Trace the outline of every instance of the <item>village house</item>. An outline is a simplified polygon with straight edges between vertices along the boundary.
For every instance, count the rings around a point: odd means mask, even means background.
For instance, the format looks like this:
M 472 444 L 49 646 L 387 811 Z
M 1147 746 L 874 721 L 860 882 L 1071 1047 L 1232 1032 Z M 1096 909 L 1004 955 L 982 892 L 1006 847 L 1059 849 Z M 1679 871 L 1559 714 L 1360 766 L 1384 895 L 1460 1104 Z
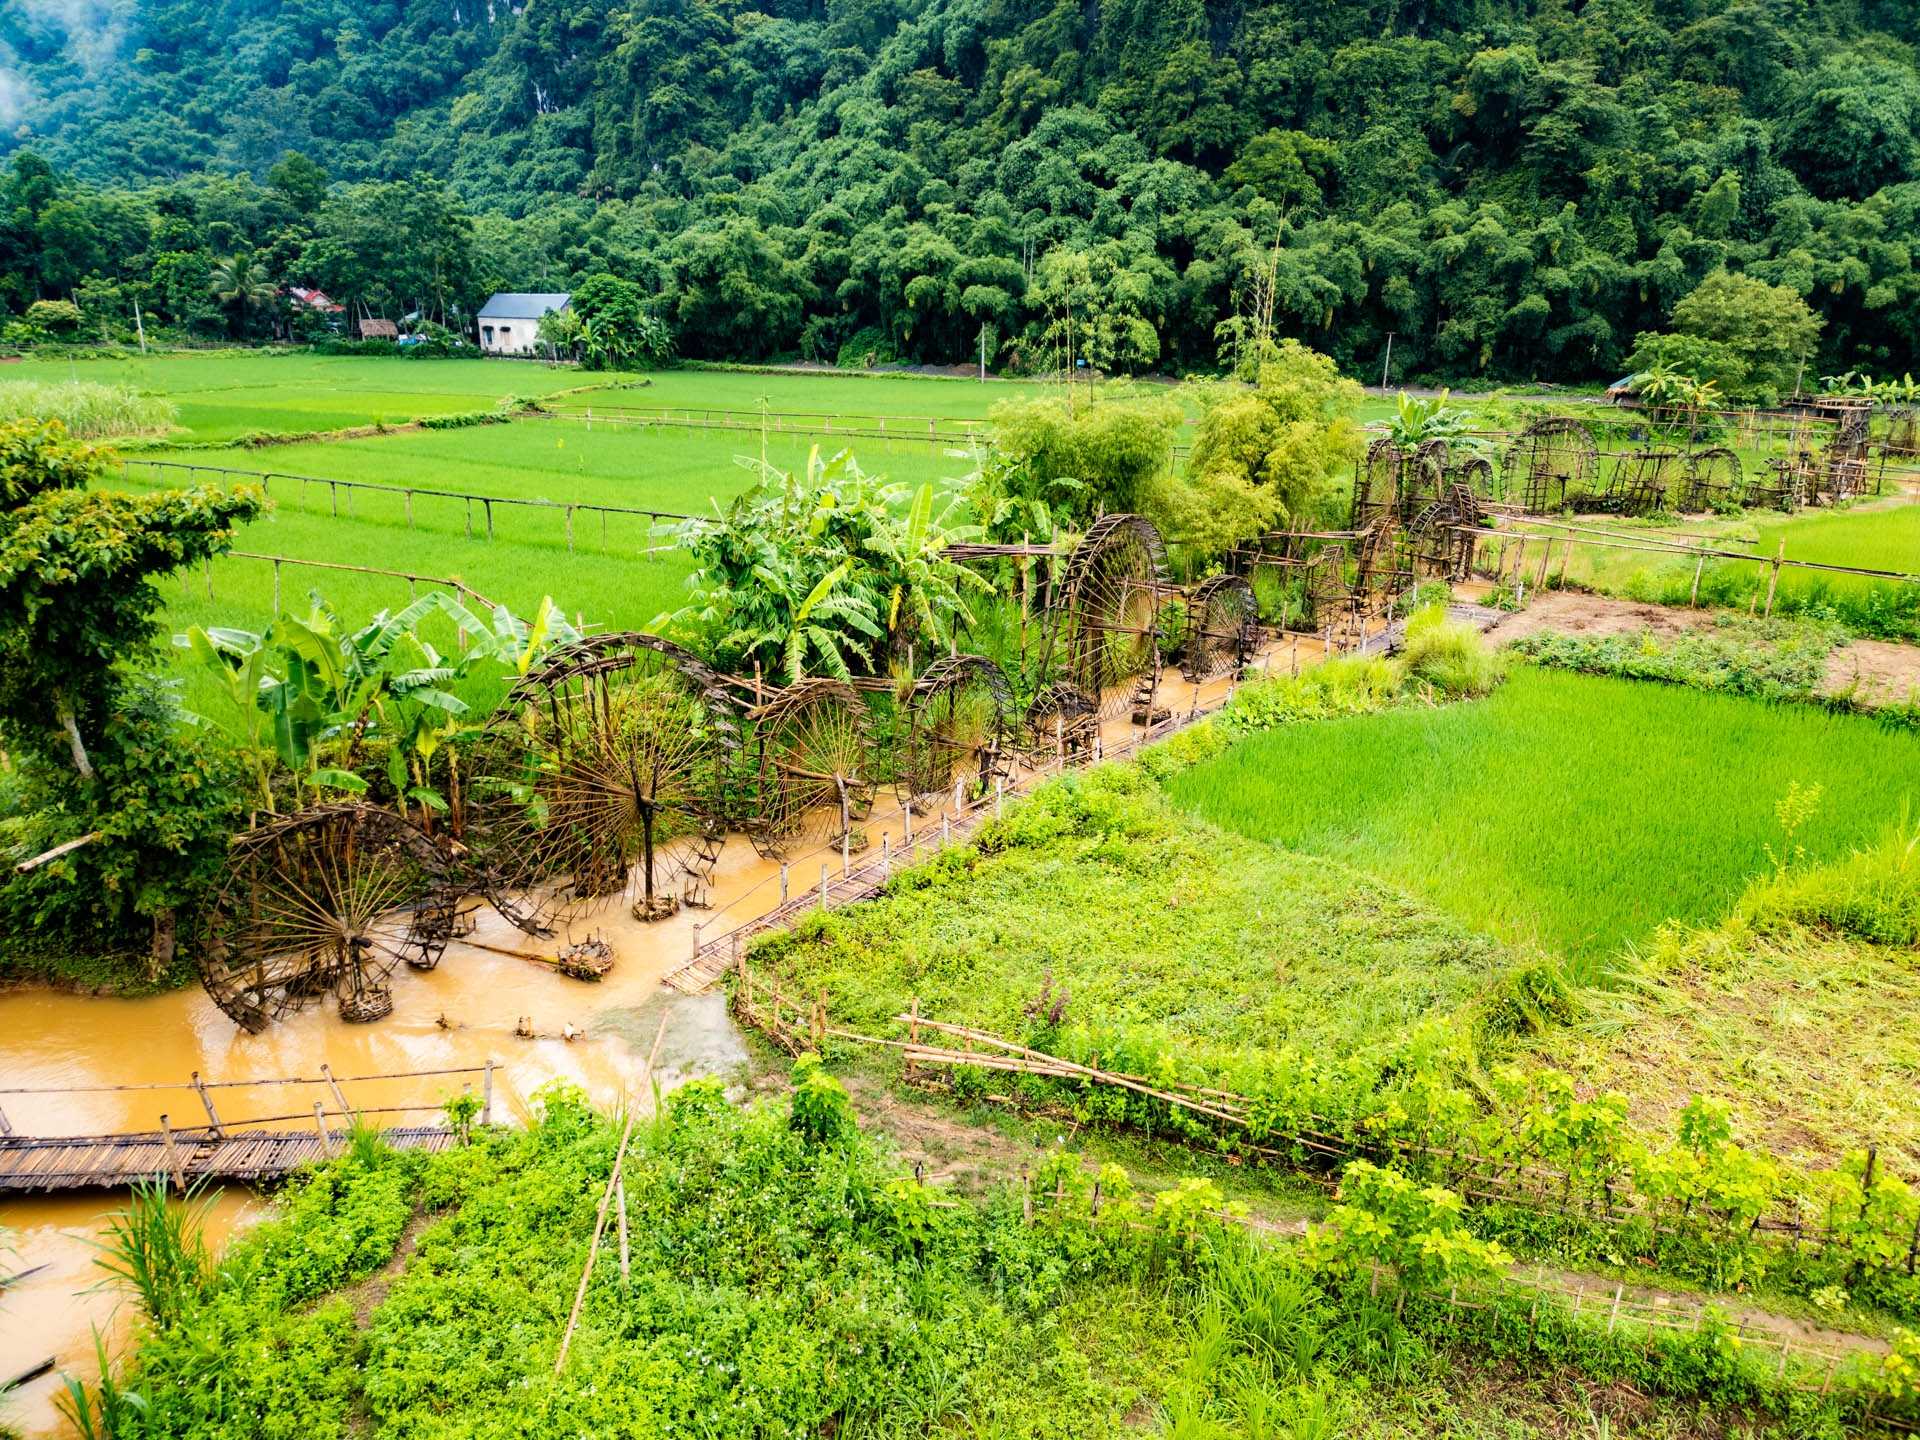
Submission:
M 524 354 L 533 352 L 538 344 L 538 324 L 543 315 L 567 308 L 570 302 L 569 293 L 532 293 L 503 292 L 492 295 L 477 315 L 480 345 L 483 352 L 495 354 Z

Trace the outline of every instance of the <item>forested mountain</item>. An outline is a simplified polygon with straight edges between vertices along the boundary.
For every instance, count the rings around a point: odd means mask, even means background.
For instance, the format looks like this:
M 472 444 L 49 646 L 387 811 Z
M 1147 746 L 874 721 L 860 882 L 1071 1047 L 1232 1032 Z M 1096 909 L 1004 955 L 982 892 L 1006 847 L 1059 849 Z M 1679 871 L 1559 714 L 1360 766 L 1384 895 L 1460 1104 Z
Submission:
M 7 0 L 0 8 L 0 112 L 15 161 L 0 248 L 7 302 L 133 289 L 181 325 L 234 324 L 233 306 L 188 303 L 197 279 L 242 250 L 274 276 L 383 306 L 470 301 L 492 285 L 551 290 L 603 269 L 642 283 L 686 355 L 836 357 L 845 347 L 934 362 L 968 359 L 985 324 L 1003 361 L 1045 363 L 1046 318 L 1074 307 L 1089 323 L 1094 362 L 1124 369 L 1212 365 L 1221 321 L 1246 306 L 1249 277 L 1272 267 L 1278 326 L 1355 367 L 1376 368 L 1389 330 L 1405 374 L 1612 377 L 1635 342 L 1714 269 L 1733 268 L 1800 293 L 1824 318 L 1822 362 L 1905 369 L 1920 338 L 1920 22 L 1913 0 L 808 0 L 154 0 Z

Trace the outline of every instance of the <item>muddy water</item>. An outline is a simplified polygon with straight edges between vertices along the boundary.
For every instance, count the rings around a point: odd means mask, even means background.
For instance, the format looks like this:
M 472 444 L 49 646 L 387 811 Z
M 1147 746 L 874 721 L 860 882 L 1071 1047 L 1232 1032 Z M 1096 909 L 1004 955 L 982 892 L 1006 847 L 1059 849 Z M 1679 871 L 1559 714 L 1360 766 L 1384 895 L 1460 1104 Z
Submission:
M 762 915 L 781 901 L 780 868 L 736 838 L 723 850 L 714 878 L 712 906 L 643 925 L 616 904 L 556 940 L 532 941 L 484 907 L 473 939 L 493 950 L 455 940 L 435 972 L 398 971 L 393 978 L 394 1013 L 373 1025 L 347 1025 L 325 1004 L 252 1035 L 242 1032 L 198 988 L 135 1001 L 29 991 L 0 995 L 0 1088 L 59 1092 L 0 1095 L 0 1106 L 17 1134 L 92 1134 L 205 1125 L 206 1112 L 186 1080 L 197 1071 L 206 1082 L 301 1080 L 209 1090 L 221 1120 L 230 1127 L 266 1117 L 310 1116 L 316 1099 L 335 1107 L 319 1071 L 326 1064 L 355 1109 L 421 1106 L 377 1115 L 383 1124 L 430 1123 L 440 1101 L 483 1084 L 480 1073 L 401 1080 L 378 1076 L 495 1063 L 492 1099 L 495 1119 L 524 1118 L 539 1087 L 559 1079 L 581 1086 L 598 1104 L 611 1105 L 641 1088 L 662 1008 L 673 1010 L 658 1062 L 661 1082 L 737 1069 L 746 1056 L 717 996 L 681 998 L 659 982 L 692 954 L 697 924 L 709 937 Z M 91 1376 L 96 1325 L 117 1349 L 130 1322 L 118 1296 L 98 1286 L 95 1240 L 116 1196 L 90 1193 L 0 1203 L 0 1224 L 13 1232 L 5 1270 L 41 1269 L 0 1293 L 0 1381 L 52 1357 L 60 1369 Z M 587 985 L 497 950 L 550 956 L 562 942 L 596 933 L 611 943 L 617 964 L 605 981 Z M 35 1433 L 53 1428 L 57 1373 L 29 1383 L 13 1396 L 0 1418 Z M 209 1237 L 218 1243 L 257 1220 L 267 1206 L 248 1190 L 234 1186 L 219 1196 L 209 1217 Z M 1228 685 L 1220 679 L 1197 688 L 1170 669 L 1159 700 L 1175 715 L 1219 703 Z M 891 795 L 882 797 L 864 825 L 873 845 L 905 839 L 906 819 Z M 789 873 L 794 895 L 817 883 L 822 862 L 838 869 L 839 853 L 795 857 Z M 1266 657 L 1275 672 L 1319 658 L 1318 643 L 1303 639 Z M 1124 717 L 1103 729 L 1104 748 L 1116 753 L 1139 733 Z M 937 814 L 913 820 L 916 831 L 941 823 Z

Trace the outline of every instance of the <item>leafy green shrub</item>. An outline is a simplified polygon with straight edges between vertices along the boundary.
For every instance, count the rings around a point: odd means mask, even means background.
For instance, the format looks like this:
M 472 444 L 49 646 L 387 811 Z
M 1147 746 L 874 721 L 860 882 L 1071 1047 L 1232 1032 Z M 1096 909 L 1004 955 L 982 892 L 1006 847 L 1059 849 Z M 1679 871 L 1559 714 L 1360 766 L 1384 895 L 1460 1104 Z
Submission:
M 1297 676 L 1261 678 L 1240 687 L 1216 723 L 1231 736 L 1246 735 L 1297 722 L 1374 713 L 1388 707 L 1398 696 L 1404 672 L 1395 662 L 1381 657 L 1347 656 L 1329 660 L 1305 670 Z
M 1829 654 L 1846 636 L 1841 626 L 1817 621 L 1758 620 L 1743 616 L 1719 615 L 1712 626 L 1664 636 L 1648 630 L 1634 634 L 1582 636 L 1545 631 L 1522 637 L 1511 644 L 1514 652 L 1537 664 L 1587 673 L 1657 681 L 1767 700 L 1813 700 L 1823 683 Z
M 1353 1160 L 1342 1171 L 1338 1204 L 1310 1234 L 1309 1247 L 1314 1263 L 1339 1275 L 1369 1275 L 1376 1266 L 1390 1273 L 1400 1284 L 1416 1289 L 1432 1289 L 1489 1279 L 1512 1262 L 1498 1243 L 1474 1237 L 1465 1224 L 1463 1203 L 1457 1194 L 1440 1186 L 1419 1186 L 1393 1168 L 1376 1166 L 1365 1160 Z

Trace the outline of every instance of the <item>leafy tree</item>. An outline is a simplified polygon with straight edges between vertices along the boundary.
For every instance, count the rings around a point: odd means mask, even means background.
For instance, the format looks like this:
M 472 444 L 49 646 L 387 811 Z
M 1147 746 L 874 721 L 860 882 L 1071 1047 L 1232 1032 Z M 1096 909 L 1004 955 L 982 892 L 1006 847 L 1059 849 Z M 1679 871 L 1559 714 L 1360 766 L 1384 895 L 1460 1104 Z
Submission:
M 769 677 L 793 682 L 811 673 L 844 678 L 881 669 L 917 644 L 922 656 L 944 651 L 958 624 L 970 619 L 965 593 L 985 582 L 944 554 L 948 545 L 978 533 L 957 521 L 955 502 L 936 515 L 933 488 L 887 484 L 862 472 L 849 451 L 824 459 L 815 448 L 803 476 L 773 472 L 715 519 L 689 522 L 682 537 L 699 566 L 689 581 L 689 605 L 654 622 L 688 634 L 723 665 L 738 669 L 758 664 Z
M 1813 353 L 1822 321 L 1799 296 L 1787 288 L 1739 274 L 1718 270 L 1674 307 L 1671 324 L 1676 335 L 1718 347 L 1717 351 L 1702 345 L 1647 349 L 1647 364 L 1663 361 L 1687 370 L 1698 379 L 1715 381 L 1730 400 L 1773 402 L 1792 390 Z M 1702 365 L 1702 372 L 1691 370 L 1683 360 Z
M 1174 436 L 1183 418 L 1179 405 L 1170 399 L 1150 397 L 1076 404 L 1070 396 L 1048 395 L 1029 400 L 1000 402 L 990 412 L 996 442 L 986 470 L 992 494 L 1024 500 L 1045 508 L 1032 511 L 1036 530 L 1052 528 L 1047 517 L 1079 522 L 1100 511 L 1138 511 L 1150 482 L 1171 468 Z
M 573 290 L 569 309 L 579 318 L 575 338 L 589 367 L 613 369 L 635 368 L 667 359 L 672 345 L 664 325 L 647 307 L 640 286 L 604 272 L 590 277 Z
M 152 966 L 156 973 L 172 959 L 176 908 L 203 882 L 222 847 L 233 804 L 232 766 L 192 738 L 175 743 L 172 704 L 156 701 L 135 667 L 152 646 L 161 599 L 152 579 L 227 548 L 236 523 L 259 515 L 263 501 L 251 486 L 226 494 L 212 487 L 138 495 L 86 488 L 102 469 L 103 452 L 67 439 L 59 422 L 19 421 L 0 426 L 0 744 L 29 770 L 34 793 L 24 837 L 44 848 L 92 834 L 83 858 L 63 857 L 8 885 L 0 907 L 42 923 L 99 908 L 107 917 L 150 916 Z
M 278 287 L 253 255 L 237 254 L 215 265 L 210 277 L 210 287 L 215 298 L 235 313 L 240 327 L 243 331 L 252 312 L 269 310 L 279 293 Z
M 1148 511 L 1166 530 L 1208 555 L 1258 531 L 1307 519 L 1332 477 L 1354 461 L 1361 449 L 1361 432 L 1352 417 L 1362 393 L 1358 384 L 1341 378 L 1332 360 L 1289 338 L 1275 346 L 1258 365 L 1252 386 L 1222 385 L 1205 392 L 1185 484 L 1163 483 L 1155 489 Z
M 59 422 L 18 421 L 0 425 L 0 603 L 0 732 L 8 749 L 52 757 L 63 752 L 80 777 L 93 778 L 90 753 L 126 682 L 126 664 L 152 649 L 161 602 L 152 578 L 220 553 L 232 543 L 234 525 L 259 515 L 264 503 L 254 486 L 224 493 L 213 486 L 138 495 L 85 488 L 104 466 L 104 452 L 67 439 Z

